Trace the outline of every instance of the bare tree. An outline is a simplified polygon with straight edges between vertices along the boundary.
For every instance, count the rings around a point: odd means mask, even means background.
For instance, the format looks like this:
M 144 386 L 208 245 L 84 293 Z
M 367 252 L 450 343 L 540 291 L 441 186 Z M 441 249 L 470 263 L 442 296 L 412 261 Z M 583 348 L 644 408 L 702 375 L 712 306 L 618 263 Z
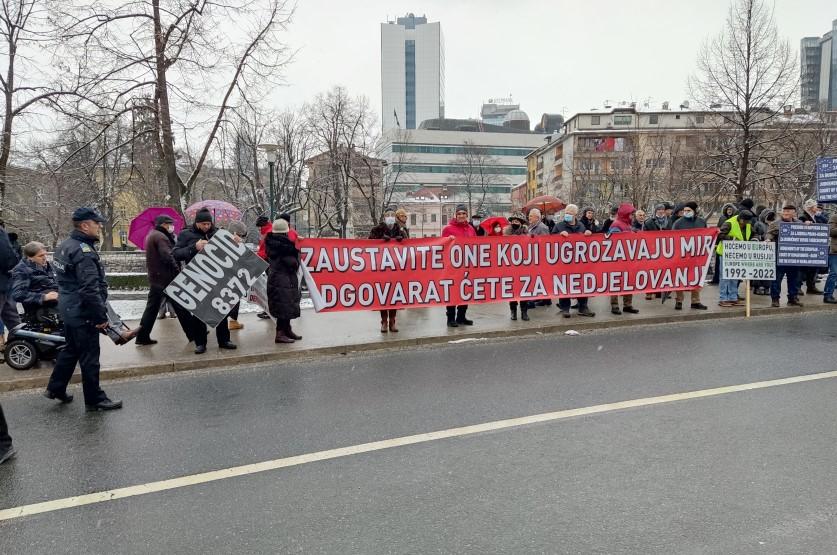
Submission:
M 738 200 L 750 194 L 751 174 L 757 171 L 762 153 L 770 149 L 771 143 L 781 140 L 784 133 L 777 133 L 775 128 L 768 135 L 761 131 L 782 113 L 777 110 L 790 102 L 797 88 L 798 76 L 796 61 L 788 42 L 780 39 L 772 10 L 761 0 L 733 0 L 723 31 L 705 42 L 698 57 L 697 74 L 690 79 L 691 94 L 704 108 L 715 112 L 718 125 L 718 136 L 712 156 L 717 163 L 708 165 L 705 171 L 726 182 Z
M 75 46 L 77 55 L 104 69 L 114 123 L 119 114 L 134 110 L 138 104 L 154 113 L 156 147 L 167 179 L 168 203 L 183 209 L 215 144 L 215 138 L 229 109 L 238 102 L 244 102 L 244 89 L 252 96 L 259 86 L 266 88 L 281 77 L 281 70 L 291 57 L 279 37 L 289 22 L 292 11 L 285 0 L 246 0 L 232 4 L 206 0 L 151 0 L 147 2 L 123 0 L 112 4 L 97 2 L 58 7 L 56 17 L 62 24 L 62 36 L 68 45 Z M 184 145 L 191 166 L 185 179 L 179 174 L 174 136 L 180 132 L 202 135 L 193 154 L 187 140 Z
M 492 201 L 494 197 L 489 198 L 488 195 L 493 185 L 500 183 L 500 179 L 497 170 L 499 163 L 496 157 L 490 154 L 486 148 L 474 145 L 472 141 L 465 139 L 463 153 L 455 159 L 453 163 L 459 171 L 451 177 L 450 182 L 462 188 L 464 192 L 470 215 L 484 210 L 488 200 Z

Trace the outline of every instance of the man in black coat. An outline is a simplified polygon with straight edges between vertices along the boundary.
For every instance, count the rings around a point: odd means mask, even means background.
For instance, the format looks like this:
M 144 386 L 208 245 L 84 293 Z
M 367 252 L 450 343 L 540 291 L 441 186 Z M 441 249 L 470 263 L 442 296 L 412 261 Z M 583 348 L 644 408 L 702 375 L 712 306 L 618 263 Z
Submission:
M 585 227 L 577 218 L 578 208 L 575 204 L 570 204 L 565 207 L 563 219 L 556 223 L 551 233 L 564 237 L 568 237 L 572 234 L 576 234 L 584 236 L 589 236 L 593 233 Z M 578 309 L 579 316 L 594 317 L 595 313 L 589 310 L 587 297 L 577 297 Z M 559 299 L 558 304 L 560 312 L 564 318 L 570 318 L 571 298 L 564 297 Z
M 165 294 L 165 289 L 177 275 L 181 269 L 173 254 L 175 244 L 174 227 L 174 221 L 169 215 L 160 215 L 155 220 L 155 227 L 148 235 L 145 240 L 145 248 L 148 277 L 150 287 L 146 306 L 140 324 L 141 329 L 136 339 L 136 345 L 152 345 L 158 343 L 150 336 L 162 304 L 168 298 Z M 191 314 L 181 305 L 175 301 L 169 301 L 186 336 L 191 342 Z
M 180 233 L 173 251 L 174 259 L 186 265 L 201 251 L 218 230 L 214 225 L 212 215 L 208 209 L 202 207 L 196 214 L 194 224 Z M 190 313 L 189 337 L 196 342 L 195 354 L 205 354 L 207 347 L 207 338 L 208 332 L 206 324 Z M 237 349 L 236 345 L 230 341 L 230 334 L 228 326 L 228 319 L 226 316 L 218 325 L 215 330 L 219 348 L 224 349 Z
M 17 255 L 14 251 L 4 227 L 0 226 L 0 318 L 7 329 L 12 329 L 20 324 L 20 320 L 16 305 L 9 294 L 10 290 L 10 284 L 11 272 L 18 263 L 18 259 Z
M 67 394 L 66 390 L 77 363 L 80 366 L 86 407 L 88 411 L 122 409 L 122 401 L 111 401 L 99 386 L 100 360 L 100 334 L 109 326 L 107 304 L 107 282 L 95 245 L 98 240 L 104 218 L 92 208 L 81 207 L 72 214 L 74 230 L 69 238 L 59 245 L 54 255 L 53 263 L 59 288 L 59 311 L 65 326 L 66 346 L 60 351 L 44 395 L 50 399 L 57 399 L 64 403 L 72 402 L 73 396 Z

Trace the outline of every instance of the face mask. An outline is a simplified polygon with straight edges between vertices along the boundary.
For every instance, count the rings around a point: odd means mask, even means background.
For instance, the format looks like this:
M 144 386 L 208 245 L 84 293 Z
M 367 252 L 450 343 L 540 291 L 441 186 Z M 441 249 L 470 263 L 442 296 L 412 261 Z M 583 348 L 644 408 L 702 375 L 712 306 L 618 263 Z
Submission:
M 396 218 L 391 216 L 387 216 L 389 217 L 385 217 L 384 221 L 387 226 L 392 226 L 395 224 L 396 220 Z
M 692 212 L 684 212 L 683 215 L 684 218 L 690 219 L 694 218 L 694 213 Z
M 572 222 L 574 218 L 573 215 L 567 214 L 565 214 L 564 217 L 564 221 L 570 223 Z
M 511 225 L 512 229 L 516 230 L 520 228 L 521 226 L 521 224 L 519 223 L 512 223 Z
M 481 220 L 476 218 L 475 218 L 471 220 L 473 225 L 476 226 L 478 226 L 481 222 Z
M 494 229 L 494 233 L 500 233 L 501 229 L 500 227 L 495 227 Z
M 554 217 L 552 214 L 548 214 L 547 216 L 546 214 L 546 220 L 549 221 L 553 221 Z

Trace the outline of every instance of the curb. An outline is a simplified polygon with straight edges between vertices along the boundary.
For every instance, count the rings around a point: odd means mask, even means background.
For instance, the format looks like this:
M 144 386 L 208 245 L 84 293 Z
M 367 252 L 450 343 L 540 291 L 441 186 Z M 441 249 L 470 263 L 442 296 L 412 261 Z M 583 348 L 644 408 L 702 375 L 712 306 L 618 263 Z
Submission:
M 618 329 L 635 326 L 696 322 L 718 319 L 744 318 L 746 310 L 742 307 L 722 312 L 716 312 L 634 318 L 630 317 L 603 322 L 597 322 L 588 320 L 538 325 L 500 330 L 482 331 L 471 331 L 452 335 L 423 337 L 370 342 L 351 345 L 320 347 L 289 352 L 284 351 L 217 358 L 131 366 L 102 371 L 100 375 L 101 382 L 171 373 L 275 362 L 307 360 L 330 356 L 361 352 L 374 352 L 429 345 L 439 345 L 464 339 L 525 337 L 563 332 L 572 329 L 582 331 Z M 797 308 L 757 308 L 752 310 L 752 317 L 756 317 L 825 312 L 837 312 L 837 306 L 828 305 Z M 48 384 L 49 375 L 25 376 L 0 382 L 0 393 L 27 389 L 42 388 Z M 80 383 L 81 377 L 79 373 L 75 373 L 70 383 Z

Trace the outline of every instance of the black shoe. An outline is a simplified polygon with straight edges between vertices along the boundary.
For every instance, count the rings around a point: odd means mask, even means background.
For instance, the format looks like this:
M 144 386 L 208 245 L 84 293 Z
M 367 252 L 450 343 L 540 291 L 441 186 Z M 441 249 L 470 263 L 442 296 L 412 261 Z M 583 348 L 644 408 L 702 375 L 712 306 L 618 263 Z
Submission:
M 455 328 L 459 327 L 459 324 L 457 322 L 453 321 L 448 321 L 447 324 L 447 326 L 451 328 Z
M 257 314 L 257 317 L 261 319 L 270 319 L 271 317 L 268 313 L 263 311 Z
M 611 308 L 611 313 L 617 315 L 621 315 L 622 313 L 618 306 L 613 305 Z
M 584 309 L 579 310 L 578 315 L 580 316 L 591 317 L 595 317 L 595 313 L 586 308 Z
M 530 319 L 528 315 L 528 310 L 526 311 L 522 311 L 521 314 L 521 320 L 525 321 L 529 321 Z
M 43 392 L 43 396 L 48 399 L 53 400 L 58 400 L 62 403 L 70 403 L 73 399 L 73 395 L 67 394 L 66 392 L 62 394 L 57 394 L 47 389 Z
M 623 312 L 634 314 L 640 313 L 639 312 L 639 310 L 632 307 L 633 306 L 623 307 Z
M 560 312 L 563 318 L 570 318 L 571 316 L 569 310 L 565 311 L 561 310 Z
M 707 310 L 708 308 L 707 306 L 702 304 L 703 303 L 691 303 L 690 308 L 694 309 L 703 310 Z
M 774 308 L 779 308 L 780 306 L 780 301 L 777 299 L 772 299 L 771 303 L 771 307 Z
M 460 318 L 462 319 L 457 319 L 456 323 L 460 325 L 470 326 L 474 324 L 474 322 L 473 321 L 466 318 Z
M 135 345 L 141 346 L 158 344 L 158 340 L 148 339 L 136 339 L 135 341 Z
M 512 309 L 511 311 L 511 315 L 510 319 L 513 321 L 517 321 L 517 313 L 516 309 Z
M 13 446 L 9 446 L 5 451 L 0 452 L 0 464 L 12 459 L 16 456 L 16 451 Z
M 94 404 L 87 404 L 85 409 L 89 412 L 102 411 L 107 411 L 121 409 L 123 405 L 122 400 L 113 401 L 109 399 L 106 399 Z
M 237 345 L 233 343 L 228 341 L 229 342 L 220 343 L 219 346 L 220 349 L 230 350 L 234 350 L 237 349 Z
M 823 302 L 827 304 L 837 304 L 837 299 L 836 299 L 832 296 L 828 296 L 830 297 L 824 297 Z
M 683 308 L 683 303 L 680 301 L 676 301 L 675 304 L 675 310 L 682 310 Z
M 806 289 L 806 293 L 809 294 L 823 294 L 823 291 L 818 289 L 815 285 L 813 286 L 807 286 Z
M 197 345 L 194 351 L 194 353 L 199 355 L 202 354 L 206 353 L 207 349 L 206 345 L 204 344 L 202 345 Z
M 787 305 L 788 306 L 802 307 L 804 305 L 795 297 L 788 300 Z

